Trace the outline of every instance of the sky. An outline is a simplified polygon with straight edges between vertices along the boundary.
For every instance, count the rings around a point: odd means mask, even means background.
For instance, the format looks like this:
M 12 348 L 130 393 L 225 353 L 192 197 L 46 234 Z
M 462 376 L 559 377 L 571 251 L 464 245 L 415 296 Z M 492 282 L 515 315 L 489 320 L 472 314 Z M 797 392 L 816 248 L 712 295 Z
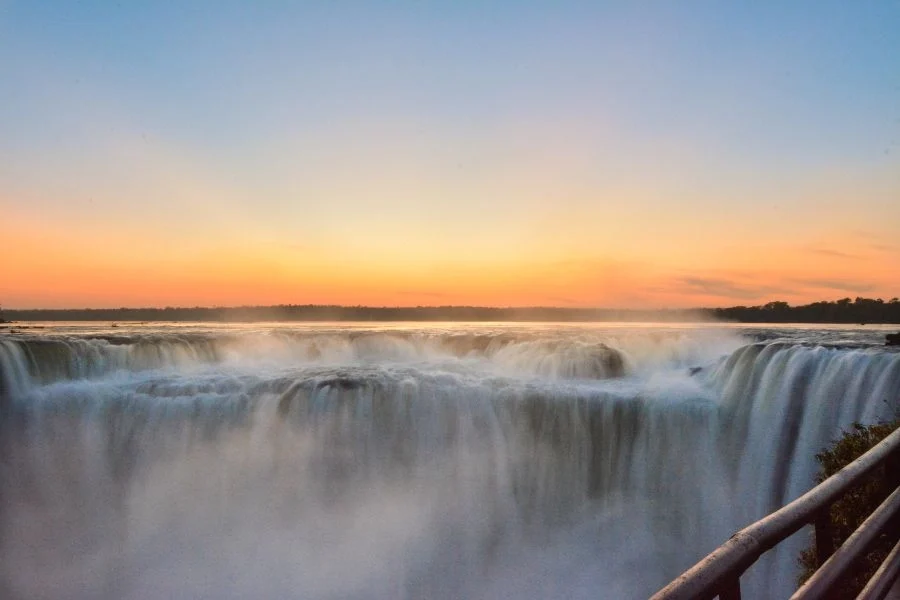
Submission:
M 275 304 L 563 306 L 675 308 L 900 296 L 900 1 L 686 2 L 179 2 L 0 1 L 0 304 L 7 308 L 53 308 Z

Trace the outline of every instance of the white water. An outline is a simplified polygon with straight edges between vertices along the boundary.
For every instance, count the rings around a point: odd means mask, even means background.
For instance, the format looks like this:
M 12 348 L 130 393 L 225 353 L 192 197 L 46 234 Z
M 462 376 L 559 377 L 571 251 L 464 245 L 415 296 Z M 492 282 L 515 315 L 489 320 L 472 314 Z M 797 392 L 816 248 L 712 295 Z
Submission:
M 815 472 L 814 454 L 854 421 L 870 422 L 897 414 L 900 395 L 900 355 L 876 347 L 884 332 L 871 328 L 772 329 L 692 326 L 274 325 L 125 326 L 112 329 L 65 325 L 0 334 L 0 596 L 7 598 L 645 598 L 740 528 L 809 489 Z M 744 581 L 749 597 L 785 597 L 793 587 L 796 551 L 807 541 L 803 533 L 756 565 Z

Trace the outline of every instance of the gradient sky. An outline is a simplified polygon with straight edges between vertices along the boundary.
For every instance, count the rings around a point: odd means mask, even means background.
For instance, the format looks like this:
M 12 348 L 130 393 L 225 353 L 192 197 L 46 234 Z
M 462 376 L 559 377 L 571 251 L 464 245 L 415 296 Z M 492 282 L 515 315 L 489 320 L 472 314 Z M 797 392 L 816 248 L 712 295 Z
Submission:
M 0 1 L 0 301 L 6 308 L 323 303 L 386 305 L 440 304 L 681 307 L 900 295 L 900 1 L 698 2 L 74 2 Z

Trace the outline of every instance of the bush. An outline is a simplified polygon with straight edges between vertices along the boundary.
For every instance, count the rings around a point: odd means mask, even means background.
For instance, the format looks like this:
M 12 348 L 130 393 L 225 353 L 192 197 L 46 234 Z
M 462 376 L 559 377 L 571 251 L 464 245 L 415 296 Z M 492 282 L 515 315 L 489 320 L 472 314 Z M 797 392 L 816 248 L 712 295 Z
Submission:
M 837 549 L 884 500 L 896 486 L 896 474 L 888 471 L 890 465 L 886 464 L 876 469 L 862 480 L 830 507 L 830 516 L 833 547 Z M 815 456 L 822 467 L 815 481 L 820 483 L 866 452 L 900 426 L 900 419 L 889 423 L 883 423 L 867 426 L 856 424 L 829 448 Z M 835 592 L 834 598 L 852 598 L 857 596 L 891 549 L 893 542 L 887 535 L 883 535 L 867 554 L 856 563 L 846 579 Z M 801 552 L 799 562 L 802 570 L 799 579 L 800 586 L 816 571 L 819 564 L 814 541 L 809 548 Z

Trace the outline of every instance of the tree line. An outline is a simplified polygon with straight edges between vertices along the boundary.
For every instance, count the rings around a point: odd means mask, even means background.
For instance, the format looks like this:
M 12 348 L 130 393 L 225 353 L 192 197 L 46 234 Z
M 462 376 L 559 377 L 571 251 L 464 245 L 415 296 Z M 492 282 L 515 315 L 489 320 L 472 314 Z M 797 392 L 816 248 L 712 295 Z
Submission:
M 888 301 L 858 297 L 854 301 L 847 297 L 836 301 L 822 301 L 804 305 L 791 306 L 786 302 L 778 301 L 759 306 L 740 306 L 725 308 L 711 309 L 711 314 L 719 319 L 739 322 L 782 323 L 792 322 L 807 323 L 887 324 L 900 323 L 900 299 L 894 297 Z
M 341 321 L 523 321 L 611 321 L 698 320 L 697 311 L 679 310 L 652 311 L 648 310 L 624 310 L 581 308 L 529 307 L 429 306 L 399 307 L 342 306 L 335 305 L 278 305 L 274 306 L 130 308 L 92 309 L 62 309 L 6 310 L 0 316 L 9 320 L 30 321 L 186 321 Z
M 217 307 L 112 308 L 106 309 L 17 309 L 0 311 L 0 320 L 19 321 L 232 321 L 481 321 L 558 321 L 562 322 L 605 321 L 655 322 L 660 321 L 727 321 L 757 323 L 900 323 L 900 300 L 871 299 L 858 297 L 793 306 L 786 302 L 776 301 L 757 306 L 737 306 L 725 308 L 675 309 L 661 310 L 622 310 L 589 308 L 440 306 L 436 307 L 384 307 L 317 305 L 296 305 Z

